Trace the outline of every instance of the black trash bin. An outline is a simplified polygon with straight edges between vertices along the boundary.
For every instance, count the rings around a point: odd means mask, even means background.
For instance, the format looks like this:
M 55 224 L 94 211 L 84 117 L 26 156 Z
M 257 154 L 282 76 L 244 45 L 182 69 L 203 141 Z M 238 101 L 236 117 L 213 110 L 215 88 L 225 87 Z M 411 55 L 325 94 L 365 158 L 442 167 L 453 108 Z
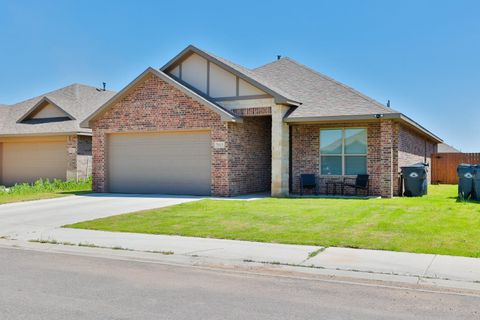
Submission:
M 427 179 L 427 168 L 428 164 L 424 163 L 418 163 L 409 166 L 405 166 L 401 167 L 402 175 L 404 183 L 404 191 L 403 195 L 409 197 L 413 197 L 422 196 L 427 194 L 427 188 L 428 184 Z
M 472 199 L 478 201 L 480 201 L 480 165 L 474 165 L 473 168 L 473 182 Z
M 468 164 L 461 164 L 457 167 L 458 183 L 458 195 L 459 199 L 466 200 L 473 196 L 474 176 L 475 166 Z

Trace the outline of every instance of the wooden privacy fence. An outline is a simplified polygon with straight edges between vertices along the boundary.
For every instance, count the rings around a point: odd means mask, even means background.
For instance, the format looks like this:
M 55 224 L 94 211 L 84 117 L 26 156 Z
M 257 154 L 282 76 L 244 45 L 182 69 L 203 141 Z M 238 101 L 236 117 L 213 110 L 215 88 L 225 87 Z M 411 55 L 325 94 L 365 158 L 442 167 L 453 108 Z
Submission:
M 431 167 L 432 173 L 432 183 L 449 184 L 458 184 L 457 169 L 458 165 L 462 163 L 471 164 L 480 164 L 480 153 L 438 153 L 436 154 L 432 154 L 432 163 Z

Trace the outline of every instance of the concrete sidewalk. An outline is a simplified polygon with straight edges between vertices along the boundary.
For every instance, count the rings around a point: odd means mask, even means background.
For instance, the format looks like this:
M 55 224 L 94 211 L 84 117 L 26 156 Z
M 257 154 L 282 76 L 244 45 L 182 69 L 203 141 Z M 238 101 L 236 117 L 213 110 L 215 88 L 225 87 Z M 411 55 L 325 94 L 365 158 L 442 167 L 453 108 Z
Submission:
M 358 278 L 406 282 L 413 284 L 425 283 L 456 287 L 466 287 L 480 291 L 480 259 L 471 258 L 383 251 L 341 248 L 324 248 L 317 246 L 289 245 L 243 241 L 112 232 L 61 228 L 62 225 L 129 212 L 167 206 L 199 200 L 203 197 L 192 197 L 157 195 L 90 194 L 86 195 L 2 205 L 0 209 L 0 238 L 18 240 L 9 242 L 15 246 L 25 246 L 34 245 L 33 241 L 71 244 L 67 246 L 56 245 L 56 250 L 84 251 L 89 249 L 78 245 L 107 248 L 124 249 L 115 251 L 116 256 L 154 252 L 173 252 L 173 255 L 156 255 L 156 259 L 182 261 L 189 263 L 201 261 L 207 263 L 223 263 L 233 266 L 249 267 L 254 265 L 275 268 L 293 268 L 296 272 L 313 273 L 335 276 L 339 275 Z M 266 196 L 262 194 L 256 194 L 235 198 L 239 200 L 255 200 Z M 43 248 L 51 248 L 51 245 L 44 244 Z M 37 249 L 43 247 L 36 244 Z
M 195 257 L 225 262 L 231 264 L 260 263 L 267 265 L 298 267 L 308 272 L 317 272 L 334 275 L 341 273 L 362 277 L 381 279 L 387 279 L 412 283 L 425 283 L 456 287 L 464 287 L 480 290 L 480 259 L 472 258 L 373 250 L 295 245 L 291 245 L 230 240 L 160 235 L 136 234 L 60 228 L 42 232 L 35 238 L 31 238 L 31 234 L 17 240 L 41 240 L 49 242 L 64 242 L 70 244 L 132 250 L 143 252 L 173 252 L 175 256 Z

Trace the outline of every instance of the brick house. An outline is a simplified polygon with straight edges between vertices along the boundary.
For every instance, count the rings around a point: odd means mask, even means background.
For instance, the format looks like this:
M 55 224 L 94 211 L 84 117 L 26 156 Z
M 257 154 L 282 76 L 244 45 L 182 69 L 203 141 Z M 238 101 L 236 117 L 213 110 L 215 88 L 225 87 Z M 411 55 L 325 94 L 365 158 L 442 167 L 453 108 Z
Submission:
M 303 173 L 315 173 L 320 183 L 321 190 L 325 191 L 325 182 L 334 179 L 350 178 L 362 173 L 370 174 L 370 194 L 391 197 L 398 193 L 398 174 L 400 166 L 424 161 L 428 162 L 441 139 L 408 117 L 342 84 L 288 58 L 282 58 L 255 69 L 248 69 L 190 45 L 159 70 L 149 68 L 84 121 L 80 126 L 93 129 L 93 187 L 96 192 L 163 193 L 229 196 L 270 190 L 273 196 L 283 196 L 299 192 L 299 176 Z
M 90 129 L 80 128 L 79 123 L 114 95 L 114 92 L 101 90 L 89 86 L 74 84 L 12 105 L 0 105 L 0 185 L 11 186 L 17 183 L 31 183 L 41 178 L 46 179 L 74 180 L 87 177 L 91 175 L 92 162 L 91 147 L 92 134 Z

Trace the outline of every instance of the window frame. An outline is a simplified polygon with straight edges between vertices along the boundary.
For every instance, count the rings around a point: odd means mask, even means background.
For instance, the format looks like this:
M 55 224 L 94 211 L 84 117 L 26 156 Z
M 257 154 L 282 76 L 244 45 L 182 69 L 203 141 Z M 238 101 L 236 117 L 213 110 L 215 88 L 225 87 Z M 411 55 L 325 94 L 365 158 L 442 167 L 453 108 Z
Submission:
M 353 156 L 357 156 L 365 157 L 366 161 L 366 174 L 368 174 L 368 127 L 333 127 L 331 128 L 321 128 L 318 133 L 319 139 L 319 175 L 329 177 L 354 177 L 357 175 L 346 175 L 346 157 Z M 345 154 L 345 130 L 349 129 L 362 129 L 366 131 L 366 154 Z M 341 154 L 322 154 L 321 147 L 321 131 L 327 131 L 330 130 L 341 130 L 342 136 L 342 148 Z M 328 157 L 331 156 L 336 157 L 341 156 L 341 165 L 342 171 L 341 175 L 335 174 L 330 175 L 322 173 L 322 157 Z

